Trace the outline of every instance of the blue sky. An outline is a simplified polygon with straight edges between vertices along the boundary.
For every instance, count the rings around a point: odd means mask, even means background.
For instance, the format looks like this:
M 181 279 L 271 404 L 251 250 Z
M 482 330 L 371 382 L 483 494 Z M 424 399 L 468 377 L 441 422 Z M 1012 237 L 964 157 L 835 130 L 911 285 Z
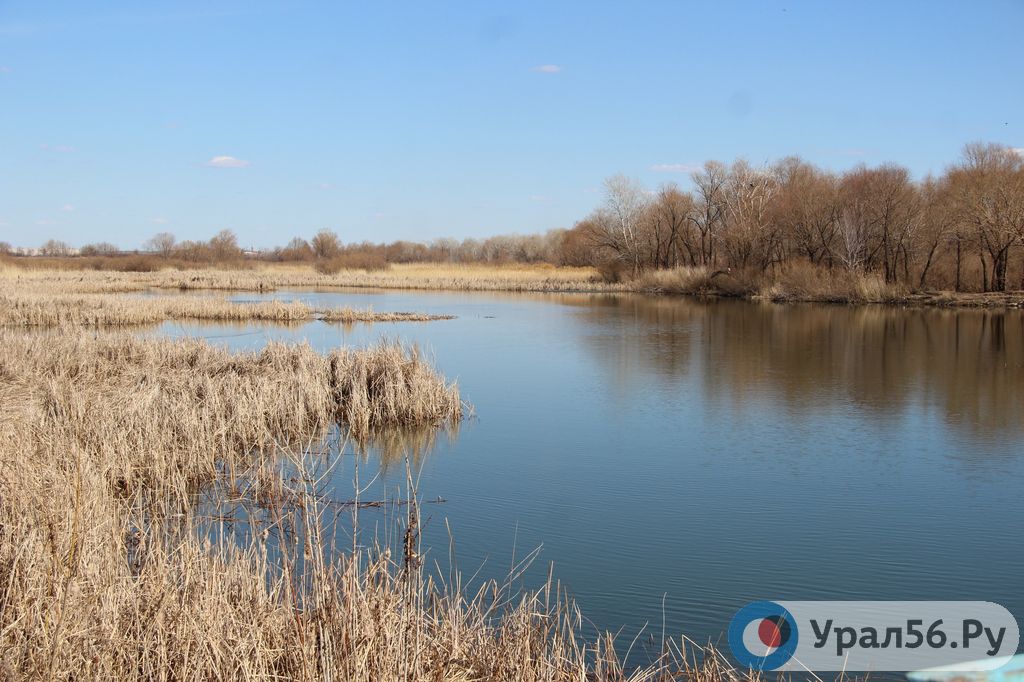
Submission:
M 270 246 L 329 227 L 348 241 L 480 236 L 569 226 L 599 203 L 602 178 L 622 172 L 654 187 L 666 182 L 687 183 L 686 170 L 710 157 L 727 161 L 742 155 L 757 164 L 795 153 L 832 169 L 897 160 L 918 175 L 942 170 L 968 141 L 983 140 L 1024 147 L 1024 2 L 639 2 L 395 3 L 213 2 L 134 3 L 0 2 L 0 240 L 31 247 L 53 236 L 77 245 L 102 239 L 133 249 L 158 230 L 203 240 L 222 228 L 233 229 L 245 245 Z

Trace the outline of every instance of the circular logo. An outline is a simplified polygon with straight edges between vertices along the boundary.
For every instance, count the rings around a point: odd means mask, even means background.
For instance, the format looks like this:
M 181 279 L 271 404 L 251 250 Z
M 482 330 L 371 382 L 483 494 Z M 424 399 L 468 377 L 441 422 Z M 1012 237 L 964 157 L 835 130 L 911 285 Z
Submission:
M 796 651 L 798 636 L 795 620 L 788 610 L 775 602 L 759 601 L 746 605 L 737 612 L 730 623 L 728 634 L 729 644 L 734 656 L 742 667 L 753 670 L 775 670 L 786 664 Z

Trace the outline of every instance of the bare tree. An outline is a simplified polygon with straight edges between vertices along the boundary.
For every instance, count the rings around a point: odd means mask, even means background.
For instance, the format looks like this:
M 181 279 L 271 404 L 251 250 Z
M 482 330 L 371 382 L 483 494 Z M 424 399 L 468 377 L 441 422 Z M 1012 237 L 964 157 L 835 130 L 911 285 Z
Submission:
M 297 261 L 308 260 L 313 257 L 313 250 L 309 243 L 304 239 L 300 237 L 295 237 L 280 251 L 279 256 L 281 260 L 290 261 Z
M 840 249 L 838 255 L 844 266 L 849 270 L 860 271 L 865 262 L 868 237 L 868 225 L 859 205 L 850 205 L 844 207 L 839 217 L 838 224 L 838 230 L 840 238 Z
M 328 229 L 324 228 L 317 233 L 311 241 L 311 245 L 314 255 L 319 259 L 330 259 L 338 256 L 341 251 L 341 243 L 337 234 Z
M 821 170 L 797 157 L 788 157 L 777 163 L 775 171 L 779 184 L 778 194 L 773 202 L 772 219 L 780 228 L 785 242 L 783 246 L 785 258 L 795 254 L 806 258 L 813 264 L 821 264 L 831 267 L 834 260 L 834 250 L 838 232 L 838 180 L 833 174 Z
M 983 289 L 988 290 L 1005 291 L 1007 286 L 1007 271 L 1011 248 L 1024 238 L 1024 157 L 1003 145 L 974 143 L 965 146 L 962 162 L 950 170 L 949 175 L 957 201 L 959 216 L 971 227 L 980 249 L 979 256 L 982 267 Z
M 929 273 L 943 247 L 952 242 L 959 248 L 956 238 L 959 221 L 952 204 L 952 195 L 948 178 L 936 179 L 929 177 L 920 184 L 920 192 L 922 203 L 921 223 L 914 244 L 916 255 L 920 262 L 920 268 L 917 285 L 920 289 L 926 286 Z M 956 263 L 956 289 L 960 287 L 960 264 L 959 253 Z
M 642 187 L 636 181 L 621 175 L 616 175 L 605 181 L 605 222 L 611 233 L 609 242 L 617 245 L 616 249 L 622 258 L 630 264 L 634 274 L 639 273 L 642 268 L 640 234 L 640 223 L 647 206 L 647 199 Z
M 907 169 L 891 164 L 875 168 L 859 167 L 843 175 L 840 188 L 844 240 L 854 229 L 863 243 L 863 263 L 868 267 L 881 269 L 887 283 L 897 281 L 899 267 L 902 262 L 904 279 L 909 277 L 909 260 L 908 245 L 918 224 L 921 207 L 917 189 L 911 181 Z M 858 225 L 851 225 L 850 220 L 856 220 Z
M 59 240 L 51 239 L 43 244 L 40 248 L 40 254 L 46 256 L 53 256 L 57 257 L 68 256 L 72 254 L 73 250 L 71 246 L 65 242 Z
M 725 199 L 725 215 L 724 244 L 730 258 L 730 265 L 743 268 L 756 264 L 764 269 L 782 260 L 781 241 L 777 224 L 770 220 L 770 203 L 778 188 L 778 180 L 769 168 L 754 168 L 744 160 L 738 160 L 733 164 L 727 176 L 724 195 Z
M 118 254 L 121 250 L 115 245 L 108 242 L 99 242 L 82 246 L 79 253 L 83 256 L 108 256 Z
M 676 184 L 667 184 L 661 188 L 648 207 L 645 223 L 647 262 L 655 267 L 668 268 L 675 267 L 684 260 L 691 265 L 696 265 L 698 256 L 696 241 L 691 239 L 690 218 L 696 208 L 692 194 L 681 191 Z
M 222 230 L 209 240 L 209 247 L 213 258 L 217 261 L 222 261 L 234 259 L 241 256 L 241 250 L 238 244 L 236 235 L 230 230 Z
M 155 253 L 165 258 L 169 258 L 173 254 L 176 243 L 176 238 L 171 232 L 160 232 L 151 237 L 144 245 L 145 250 Z
M 725 220 L 726 204 L 725 188 L 728 175 L 726 168 L 722 163 L 715 161 L 707 161 L 702 170 L 694 172 L 691 176 L 695 189 L 696 205 L 691 220 L 699 236 L 701 265 L 712 265 L 715 260 L 715 250 L 718 234 Z

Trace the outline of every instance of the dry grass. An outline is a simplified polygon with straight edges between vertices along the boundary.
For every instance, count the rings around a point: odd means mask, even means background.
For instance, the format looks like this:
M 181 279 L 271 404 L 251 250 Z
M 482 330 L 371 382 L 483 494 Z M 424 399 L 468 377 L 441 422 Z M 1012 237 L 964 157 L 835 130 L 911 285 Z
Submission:
M 393 322 L 426 321 L 454 319 L 454 316 L 446 315 L 431 315 L 422 313 L 404 312 L 375 312 L 371 308 L 363 309 L 355 309 L 348 307 L 333 309 L 318 309 L 315 316 L 322 321 L 347 323 L 360 322 Z
M 761 287 L 758 296 L 777 302 L 798 301 L 837 303 L 901 303 L 907 300 L 908 292 L 902 285 L 889 284 L 878 274 L 817 267 L 806 263 L 792 263 L 781 269 Z
M 624 290 L 625 286 L 602 284 L 593 268 L 558 267 L 546 265 L 468 265 L 424 263 L 420 264 L 395 264 L 386 270 L 366 271 L 358 269 L 342 270 L 334 274 L 320 274 L 307 264 L 260 264 L 256 269 L 238 270 L 189 270 L 165 269 L 154 272 L 129 272 L 34 269 L 11 265 L 0 269 L 0 287 L 4 284 L 36 287 L 35 291 L 57 293 L 72 291 L 78 293 L 140 291 L 151 288 L 190 290 L 222 290 L 267 291 L 283 288 L 331 288 L 348 287 L 439 290 L 483 290 L 557 292 L 564 291 L 607 291 Z
M 817 267 L 803 262 L 793 262 L 772 272 L 715 271 L 700 267 L 684 267 L 646 272 L 636 279 L 614 283 L 602 282 L 600 274 L 593 268 L 558 267 L 546 265 L 506 265 L 396 264 L 386 271 L 367 272 L 347 269 L 333 275 L 316 273 L 309 264 L 259 264 L 251 269 L 162 270 L 154 272 L 128 272 L 36 269 L 0 264 L 0 296 L 6 290 L 61 294 L 142 292 L 149 289 L 270 291 L 281 288 L 311 288 L 326 289 L 352 287 L 404 289 L 545 292 L 631 292 L 768 299 L 777 302 L 884 303 L 951 306 L 1024 307 L 1024 293 L 988 294 L 969 294 L 944 291 L 911 293 L 901 285 L 886 284 L 877 275 Z M 355 314 L 316 310 L 313 315 L 332 321 L 398 321 L 423 319 L 416 313 L 372 313 L 372 320 L 355 310 Z
M 101 327 L 108 326 L 124 327 L 156 323 L 168 320 L 188 320 L 221 322 L 256 321 L 284 323 L 318 319 L 325 321 L 347 323 L 370 322 L 425 321 L 451 319 L 451 316 L 406 312 L 376 312 L 371 309 L 335 308 L 313 308 L 299 301 L 260 301 L 240 303 L 217 297 L 188 295 L 128 296 L 121 294 L 89 294 L 67 295 L 14 292 L 0 294 L 0 325 L 7 326 L 45 328 L 63 326 Z
M 419 558 L 417 505 L 406 506 L 405 533 L 395 545 L 355 544 L 346 551 L 334 544 L 329 502 L 320 497 L 314 475 L 296 457 L 292 475 L 285 476 L 274 458 L 305 447 L 338 423 L 358 438 L 378 427 L 453 424 L 464 410 L 457 389 L 435 374 L 417 353 L 393 345 L 367 351 L 335 351 L 323 357 L 306 346 L 271 344 L 259 352 L 234 355 L 197 340 L 173 341 L 59 330 L 42 336 L 0 330 L 0 403 L 0 650 L 0 677 L 11 679 L 494 680 L 733 680 L 746 678 L 712 654 L 699 668 L 688 667 L 680 643 L 650 669 L 624 674 L 609 637 L 587 646 L 579 636 L 582 617 L 553 583 L 525 595 L 495 582 L 469 594 L 457 579 L 443 585 L 426 577 Z M 251 532 L 233 535 L 204 513 L 196 491 L 240 489 L 242 481 L 260 506 L 250 519 Z
M 818 302 L 855 304 L 872 303 L 904 303 L 912 300 L 905 288 L 899 285 L 888 284 L 877 274 L 816 267 L 806 263 L 793 262 L 774 272 L 712 270 L 701 267 L 684 267 L 646 272 L 630 283 L 635 290 L 651 293 L 733 297 L 770 300 L 776 302 Z M 957 299 L 954 295 L 943 300 L 950 301 Z

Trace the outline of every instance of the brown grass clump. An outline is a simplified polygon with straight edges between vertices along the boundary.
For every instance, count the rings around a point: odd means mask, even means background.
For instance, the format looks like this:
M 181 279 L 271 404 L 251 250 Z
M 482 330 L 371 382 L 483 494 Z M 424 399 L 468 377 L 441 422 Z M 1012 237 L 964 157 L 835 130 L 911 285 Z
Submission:
M 648 293 L 735 297 L 749 297 L 756 289 L 757 274 L 727 270 L 714 270 L 704 267 L 680 266 L 672 269 L 647 271 L 631 283 L 634 290 Z
M 654 270 L 643 273 L 634 283 L 638 290 L 653 293 L 676 294 L 707 294 L 716 292 L 710 271 L 703 267 L 680 266 L 669 270 Z
M 828 269 L 802 262 L 794 262 L 780 269 L 766 286 L 762 287 L 759 296 L 777 302 L 800 301 L 836 303 L 899 303 L 907 300 L 908 293 L 903 285 L 887 284 L 879 274 L 839 269 Z
M 344 323 L 363 322 L 392 322 L 441 320 L 454 319 L 454 316 L 446 315 L 433 315 L 421 313 L 403 312 L 374 312 L 372 308 L 362 309 L 355 309 L 347 307 L 332 309 L 319 309 L 316 314 L 317 318 L 326 322 L 340 322 Z

